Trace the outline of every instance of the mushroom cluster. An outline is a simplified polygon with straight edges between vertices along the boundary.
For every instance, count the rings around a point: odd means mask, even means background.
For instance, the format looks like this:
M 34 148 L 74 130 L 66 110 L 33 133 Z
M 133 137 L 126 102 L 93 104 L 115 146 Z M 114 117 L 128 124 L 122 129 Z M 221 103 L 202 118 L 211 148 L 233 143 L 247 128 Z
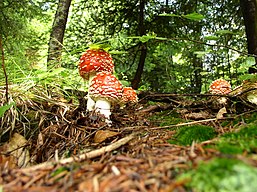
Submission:
M 79 73 L 81 77 L 88 81 L 89 85 L 88 86 L 89 89 L 90 81 L 91 83 L 92 79 L 96 74 L 96 73 L 104 71 L 109 72 L 113 72 L 114 68 L 114 64 L 111 55 L 107 52 L 101 49 L 88 49 L 80 58 L 79 69 Z M 95 103 L 94 101 L 90 96 L 88 91 L 87 106 L 87 110 L 91 112 L 94 108 Z
M 138 99 L 135 91 L 131 87 L 127 87 L 123 88 L 121 82 L 112 74 L 114 70 L 114 65 L 112 57 L 109 53 L 102 49 L 88 49 L 80 58 L 80 62 L 78 67 L 80 76 L 88 81 L 87 110 L 90 111 L 94 110 L 99 113 L 104 115 L 107 120 L 106 122 L 111 122 L 110 119 L 111 112 L 110 111 L 112 103 L 122 103 L 124 104 L 130 102 L 136 103 Z

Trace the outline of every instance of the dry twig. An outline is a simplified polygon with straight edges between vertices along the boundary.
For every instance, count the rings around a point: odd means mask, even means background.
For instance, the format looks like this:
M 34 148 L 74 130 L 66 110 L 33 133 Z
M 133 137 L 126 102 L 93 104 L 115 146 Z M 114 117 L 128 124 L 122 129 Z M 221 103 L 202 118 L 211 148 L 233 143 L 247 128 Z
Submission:
M 134 138 L 135 138 L 136 134 L 132 134 L 119 140 L 118 141 L 107 146 L 105 146 L 99 149 L 94 150 L 87 153 L 82 154 L 77 157 L 72 157 L 60 160 L 61 161 L 56 162 L 52 162 L 50 161 L 46 162 L 33 166 L 26 168 L 20 170 L 24 172 L 29 172 L 34 171 L 40 169 L 51 169 L 57 164 L 66 164 L 74 162 L 80 162 L 87 159 L 91 159 L 102 155 L 107 152 L 110 152 L 124 145 L 130 141 Z

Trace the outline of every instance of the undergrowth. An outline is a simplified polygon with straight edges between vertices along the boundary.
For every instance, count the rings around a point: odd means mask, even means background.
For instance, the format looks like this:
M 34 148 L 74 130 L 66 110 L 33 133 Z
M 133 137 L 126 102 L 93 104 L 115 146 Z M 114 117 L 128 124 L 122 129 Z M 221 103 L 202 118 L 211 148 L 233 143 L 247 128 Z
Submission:
M 251 192 L 255 189 L 257 189 L 257 169 L 241 162 L 241 161 L 235 159 L 221 158 L 216 158 L 208 162 L 203 162 L 199 165 L 197 169 L 189 171 L 179 176 L 177 180 L 186 180 L 188 181 L 186 185 L 190 190 L 201 192 L 232 192 L 230 191 L 237 192 Z
M 251 153 L 257 153 L 257 122 L 254 122 L 249 124 L 242 127 L 239 131 L 230 133 L 227 133 L 220 137 L 219 142 L 218 140 L 217 144 L 213 147 L 219 150 L 221 152 L 227 154 L 240 154 L 244 152 Z

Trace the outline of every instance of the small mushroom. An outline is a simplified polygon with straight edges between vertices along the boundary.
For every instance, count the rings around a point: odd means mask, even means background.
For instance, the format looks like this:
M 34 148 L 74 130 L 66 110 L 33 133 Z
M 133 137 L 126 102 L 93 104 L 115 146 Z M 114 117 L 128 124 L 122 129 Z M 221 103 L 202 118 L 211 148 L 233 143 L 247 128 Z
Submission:
M 79 67 L 79 73 L 84 79 L 89 81 L 89 86 L 92 79 L 96 74 L 98 72 L 106 71 L 107 72 L 113 72 L 114 68 L 114 64 L 112 58 L 110 54 L 102 49 L 89 49 L 84 53 L 83 53 L 80 59 Z M 87 110 L 92 111 L 94 108 L 95 102 L 91 99 L 89 95 L 89 91 L 88 90 Z
M 138 102 L 138 99 L 136 91 L 131 87 L 124 87 L 123 90 L 122 101 L 128 103 L 126 102 L 130 102 L 134 103 Z
M 214 81 L 210 84 L 209 91 L 211 94 L 226 95 L 230 93 L 232 91 L 231 86 L 229 82 L 223 79 L 218 79 Z M 216 98 L 215 96 L 215 98 L 219 104 L 225 104 L 227 103 L 227 99 L 226 97 L 222 97 Z
M 96 75 L 92 80 L 89 89 L 89 93 L 91 98 L 96 102 L 95 105 L 95 110 L 101 114 L 103 114 L 107 120 L 107 121 L 110 120 L 111 111 L 110 111 L 112 102 L 113 103 L 118 102 L 121 100 L 123 91 L 123 87 L 121 83 L 114 75 L 109 72 L 100 72 L 96 74 Z
M 123 90 L 122 98 L 121 103 L 121 108 L 124 108 L 127 103 L 137 103 L 138 101 L 138 99 L 136 91 L 131 87 L 124 87 Z
M 213 81 L 210 86 L 209 89 L 210 93 L 212 94 L 216 94 L 225 95 L 231 92 L 231 86 L 229 82 L 223 79 L 218 79 L 214 81 Z

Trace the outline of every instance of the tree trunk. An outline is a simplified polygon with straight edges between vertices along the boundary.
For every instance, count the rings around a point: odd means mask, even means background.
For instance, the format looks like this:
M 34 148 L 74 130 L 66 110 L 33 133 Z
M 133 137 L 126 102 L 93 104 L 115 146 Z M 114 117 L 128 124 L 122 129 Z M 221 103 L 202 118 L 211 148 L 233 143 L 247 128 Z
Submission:
M 248 53 L 254 55 L 255 57 L 255 63 L 256 61 L 255 68 L 257 65 L 257 0 L 240 0 L 240 7 L 243 15 L 247 40 L 248 49 Z M 257 72 L 257 70 L 253 68 L 249 68 L 249 73 L 252 73 Z
M 133 89 L 137 89 L 139 88 L 139 84 L 141 80 L 141 78 L 143 71 L 146 57 L 147 53 L 147 43 L 141 43 L 140 46 L 141 53 L 140 58 L 137 69 L 136 73 L 133 80 L 132 81 L 132 87 Z M 144 17 L 145 0 L 140 0 L 139 10 L 140 8 L 139 15 L 139 35 L 141 36 L 145 35 Z
M 59 0 L 58 5 L 55 16 L 53 24 L 49 42 L 48 55 L 47 62 L 48 68 L 59 67 L 60 67 L 61 56 L 62 52 L 64 34 L 66 26 L 69 11 L 70 3 L 71 5 L 71 0 Z
M 139 84 L 141 80 L 141 77 L 143 72 L 145 61 L 145 60 L 147 53 L 147 47 L 146 43 L 142 43 L 140 47 L 141 51 L 141 53 L 138 66 L 136 73 L 132 82 L 132 87 L 133 89 L 137 89 L 139 88 Z
M 195 54 L 193 57 L 194 74 L 193 83 L 194 81 L 193 85 L 194 89 L 193 89 L 195 94 L 196 92 L 197 94 L 201 93 L 202 81 L 202 76 L 201 74 L 203 66 L 203 63 L 201 58 L 197 58 Z
M 5 86 L 6 94 L 5 92 L 6 99 L 6 103 L 10 102 L 9 101 L 8 92 L 8 78 L 5 66 L 5 59 L 4 52 L 3 41 L 1 30 L 0 33 L 0 47 L 1 55 L 2 67 L 5 78 Z

